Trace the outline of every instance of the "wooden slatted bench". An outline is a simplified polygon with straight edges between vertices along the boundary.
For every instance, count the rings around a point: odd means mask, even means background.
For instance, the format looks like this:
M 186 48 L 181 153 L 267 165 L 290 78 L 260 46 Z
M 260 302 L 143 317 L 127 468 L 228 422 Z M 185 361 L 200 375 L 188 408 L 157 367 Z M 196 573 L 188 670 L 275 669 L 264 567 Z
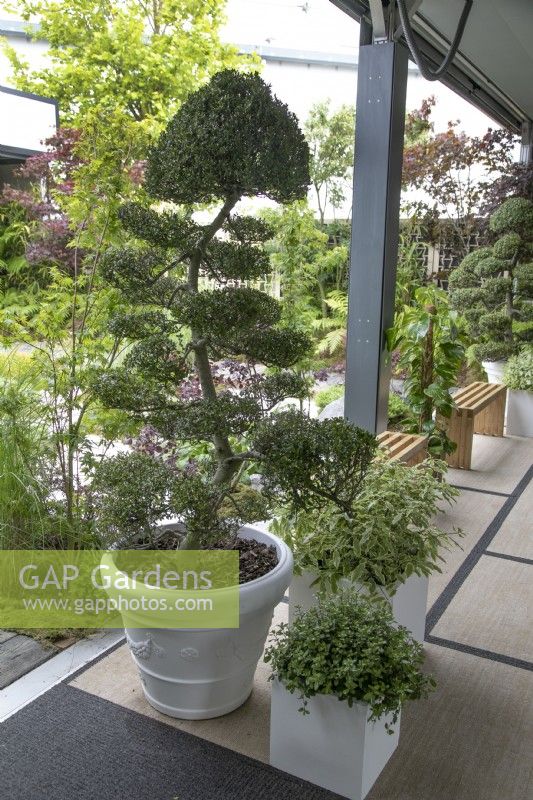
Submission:
M 454 406 L 450 418 L 439 417 L 439 424 L 443 427 L 451 441 L 455 442 L 457 446 L 455 451 L 446 457 L 450 467 L 461 469 L 471 469 L 471 464 L 473 437 L 474 433 L 503 437 L 506 398 L 507 390 L 504 385 L 476 382 L 460 390 L 453 396 Z
M 384 448 L 391 459 L 400 460 L 408 466 L 413 466 L 423 461 L 427 456 L 427 451 L 428 437 L 425 436 L 393 431 L 386 431 L 376 436 L 380 447 Z

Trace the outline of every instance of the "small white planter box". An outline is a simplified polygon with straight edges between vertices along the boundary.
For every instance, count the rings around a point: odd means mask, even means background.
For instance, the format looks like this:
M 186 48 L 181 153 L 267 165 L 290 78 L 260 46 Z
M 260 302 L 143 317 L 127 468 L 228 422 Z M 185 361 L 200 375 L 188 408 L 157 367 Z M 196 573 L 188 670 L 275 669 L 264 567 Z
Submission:
M 272 682 L 270 757 L 270 765 L 353 800 L 362 800 L 367 794 L 398 745 L 400 720 L 394 725 L 394 734 L 387 734 L 385 723 L 391 723 L 391 717 L 384 717 L 375 722 L 368 722 L 369 708 L 366 704 L 354 704 L 351 709 L 347 703 L 332 696 L 319 695 L 310 699 L 307 706 L 311 714 L 303 715 L 298 709 L 303 705 L 297 694 L 290 694 L 278 680 Z
M 425 632 L 425 624 L 428 590 L 428 578 L 424 576 L 413 575 L 404 583 L 400 584 L 395 594 L 389 600 L 395 621 L 409 630 L 416 641 L 423 644 Z M 316 576 L 309 572 L 305 572 L 301 575 L 294 575 L 289 590 L 289 624 L 293 621 L 299 606 L 304 612 L 317 603 L 316 593 L 317 587 L 312 586 Z M 358 586 L 357 589 L 364 592 L 364 587 Z M 350 584 L 346 580 L 345 585 Z
M 508 390 L 507 400 L 506 433 L 509 435 L 528 437 L 533 437 L 533 393 L 523 390 Z

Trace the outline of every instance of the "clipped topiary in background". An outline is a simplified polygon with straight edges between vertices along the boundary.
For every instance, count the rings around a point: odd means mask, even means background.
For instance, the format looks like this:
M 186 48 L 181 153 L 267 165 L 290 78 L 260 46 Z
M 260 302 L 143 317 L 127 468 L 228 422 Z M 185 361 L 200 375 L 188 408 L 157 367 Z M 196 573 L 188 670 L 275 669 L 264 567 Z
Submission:
M 490 230 L 499 237 L 492 247 L 483 247 L 469 254 L 451 274 L 449 282 L 451 305 L 463 314 L 467 322 L 469 335 L 474 344 L 474 354 L 478 360 L 489 361 L 505 360 L 518 351 L 522 342 L 533 340 L 533 231 L 533 202 L 524 198 L 510 198 L 490 217 Z

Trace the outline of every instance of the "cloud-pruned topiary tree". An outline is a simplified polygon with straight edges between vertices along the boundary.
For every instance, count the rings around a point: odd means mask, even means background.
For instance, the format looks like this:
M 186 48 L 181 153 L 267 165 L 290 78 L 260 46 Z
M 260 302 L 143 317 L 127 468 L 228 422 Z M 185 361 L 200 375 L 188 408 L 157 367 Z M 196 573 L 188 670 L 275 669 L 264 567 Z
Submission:
M 211 461 L 205 467 L 184 472 L 154 466 L 149 455 L 136 453 L 109 460 L 99 475 L 100 522 L 118 539 L 125 531 L 147 536 L 158 516 L 176 514 L 186 523 L 188 547 L 219 541 L 242 525 L 264 517 L 264 507 L 252 492 L 233 492 L 242 467 L 255 456 L 245 436 L 281 399 L 302 395 L 305 383 L 287 369 L 302 357 L 311 345 L 303 333 L 282 323 L 280 303 L 257 289 L 232 285 L 233 281 L 255 280 L 268 271 L 268 257 L 262 246 L 272 233 L 263 221 L 234 212 L 240 198 L 263 196 L 284 203 L 305 197 L 309 182 L 309 150 L 295 118 L 258 75 L 225 70 L 186 100 L 149 154 L 145 187 L 154 205 L 127 204 L 121 210 L 122 224 L 138 240 L 125 249 L 112 249 L 104 256 L 102 269 L 105 279 L 119 290 L 127 310 L 113 318 L 113 331 L 132 341 L 120 367 L 100 376 L 95 384 L 102 403 L 127 410 L 144 423 L 151 423 L 168 441 L 212 441 Z M 274 368 L 268 375 L 256 376 L 242 391 L 220 391 L 214 379 L 214 361 L 232 357 Z M 187 400 L 181 387 L 193 375 L 200 380 L 201 398 Z M 200 223 L 193 214 L 202 204 L 218 204 L 208 223 Z M 131 471 L 153 477 L 134 482 Z M 216 288 L 207 290 L 203 278 L 214 279 Z M 233 511 L 227 514 L 228 497 L 233 498 Z M 158 490 L 148 491 L 154 480 Z
M 459 267 L 452 271 L 449 282 L 451 304 L 464 315 L 467 321 L 469 335 L 474 344 L 474 354 L 479 360 L 492 361 L 504 360 L 517 352 L 523 342 L 531 340 L 533 333 L 533 221 L 533 202 L 525 198 L 509 198 L 490 217 L 490 229 L 498 238 L 492 247 L 483 247 L 466 256 Z

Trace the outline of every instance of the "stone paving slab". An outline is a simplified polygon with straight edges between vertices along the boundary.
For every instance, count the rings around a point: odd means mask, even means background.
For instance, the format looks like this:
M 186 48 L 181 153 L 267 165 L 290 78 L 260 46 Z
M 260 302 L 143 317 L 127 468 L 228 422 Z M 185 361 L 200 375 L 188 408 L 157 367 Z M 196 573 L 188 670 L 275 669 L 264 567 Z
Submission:
M 532 632 L 533 608 L 533 565 L 483 555 L 444 613 L 432 632 L 434 636 L 533 663 L 533 639 Z
M 481 489 L 486 492 L 500 492 L 508 494 L 512 493 L 519 482 L 533 462 L 533 438 L 506 437 L 497 437 L 478 435 L 474 435 L 472 455 L 472 469 L 468 470 L 450 469 L 446 479 L 451 483 L 462 486 Z
M 533 484 L 530 484 L 518 501 L 503 524 L 490 546 L 490 550 L 511 556 L 533 560 Z
M 442 512 L 437 515 L 435 522 L 442 529 L 450 532 L 458 528 L 463 531 L 463 538 L 458 539 L 459 545 L 444 553 L 445 562 L 440 565 L 442 572 L 433 574 L 430 579 L 428 599 L 428 609 L 444 589 L 482 535 L 492 520 L 501 509 L 506 499 L 505 497 L 495 496 L 472 491 L 461 491 L 456 503 L 450 506 L 444 506 Z

